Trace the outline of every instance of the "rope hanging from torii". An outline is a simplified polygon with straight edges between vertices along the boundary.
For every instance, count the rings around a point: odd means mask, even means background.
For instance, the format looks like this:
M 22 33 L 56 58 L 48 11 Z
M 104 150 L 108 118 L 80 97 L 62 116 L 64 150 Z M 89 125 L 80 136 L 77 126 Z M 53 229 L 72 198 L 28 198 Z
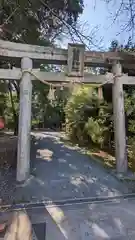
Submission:
M 22 70 L 22 77 L 24 73 L 28 73 L 35 77 L 35 79 L 36 79 L 45 84 L 49 86 L 50 87 L 48 95 L 48 99 L 52 102 L 54 99 L 55 101 L 55 89 L 56 87 L 60 87 L 62 91 L 64 87 L 70 87 L 70 88 L 75 84 L 77 84 L 86 85 L 80 81 L 70 81 L 67 83 L 63 83 L 59 84 L 49 83 L 48 81 L 40 79 L 32 70 L 33 69 L 25 69 L 27 70 Z M 110 79 L 105 81 L 104 83 L 100 84 L 87 84 L 92 87 L 98 88 L 98 94 L 100 99 L 102 99 L 102 88 L 101 90 L 102 86 L 103 86 L 108 83 L 112 82 L 112 78 Z M 115 75 L 114 78 L 116 77 Z M 69 78 L 70 80 L 70 77 Z
M 70 81 L 67 83 L 63 83 L 59 84 L 49 83 L 48 81 L 40 79 L 32 70 L 33 69 L 25 69 L 27 70 L 22 70 L 22 76 L 24 73 L 28 73 L 35 77 L 35 79 L 36 79 L 49 86 L 51 87 L 49 88 L 62 87 L 62 89 L 65 85 L 65 87 L 68 86 L 70 87 L 72 83 L 73 84 L 77 84 L 86 85 L 80 81 Z M 108 80 L 107 80 L 103 83 L 102 84 L 98 84 L 88 83 L 88 85 L 94 87 L 99 88 L 103 86 L 108 83 L 112 83 L 112 78 Z M 115 75 L 114 78 L 116 77 Z M 70 80 L 70 77 L 69 78 Z

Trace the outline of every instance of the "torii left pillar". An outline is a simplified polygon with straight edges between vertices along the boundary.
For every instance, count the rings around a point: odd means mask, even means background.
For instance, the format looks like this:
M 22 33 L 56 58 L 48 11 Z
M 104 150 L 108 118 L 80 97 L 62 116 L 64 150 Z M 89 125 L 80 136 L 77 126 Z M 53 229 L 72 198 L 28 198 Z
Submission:
M 18 182 L 22 182 L 26 180 L 29 176 L 30 168 L 30 141 L 31 121 L 31 105 L 32 93 L 32 89 L 31 74 L 26 70 L 32 70 L 32 60 L 27 57 L 23 57 L 21 61 L 21 66 L 23 74 L 22 77 L 20 84 L 20 102 L 19 121 L 19 126 L 18 141 L 18 145 L 17 164 L 17 180 Z

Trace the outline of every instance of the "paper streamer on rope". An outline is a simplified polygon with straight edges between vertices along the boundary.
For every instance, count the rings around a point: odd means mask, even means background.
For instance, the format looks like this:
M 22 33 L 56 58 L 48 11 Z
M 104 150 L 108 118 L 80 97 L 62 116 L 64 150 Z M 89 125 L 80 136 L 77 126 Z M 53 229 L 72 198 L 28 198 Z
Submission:
M 98 87 L 98 96 L 101 101 L 103 98 L 103 91 L 102 87 Z
M 50 86 L 49 93 L 48 94 L 48 98 L 47 96 L 48 100 L 52 101 L 51 102 L 55 100 L 55 90 L 51 84 Z

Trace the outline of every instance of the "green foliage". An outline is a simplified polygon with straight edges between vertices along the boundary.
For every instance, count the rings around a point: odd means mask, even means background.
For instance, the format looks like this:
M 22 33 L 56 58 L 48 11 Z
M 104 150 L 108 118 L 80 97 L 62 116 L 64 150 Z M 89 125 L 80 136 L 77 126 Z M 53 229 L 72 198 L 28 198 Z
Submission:
M 19 123 L 17 121 L 17 123 L 13 120 L 15 120 L 14 117 L 14 113 L 12 104 L 9 93 L 7 93 L 6 96 L 6 104 L 4 112 L 4 115 L 6 126 L 9 130 L 10 129 L 14 130 L 17 126 L 15 125 Z M 13 96 L 14 108 L 16 115 L 18 115 L 19 109 L 19 105 L 16 93 L 17 92 L 13 92 L 12 94 Z
M 105 145 L 111 137 L 112 127 L 112 118 L 111 120 L 112 112 L 112 107 L 108 105 L 105 101 L 102 101 L 98 99 L 97 91 L 91 87 L 87 86 L 88 87 L 80 87 L 76 88 L 68 101 L 68 102 L 65 109 L 66 121 L 66 130 L 69 136 L 74 140 L 76 140 L 81 143 L 87 143 L 91 141 L 92 142 L 101 146 Z
M 87 86 L 85 87 L 79 87 L 75 89 L 69 99 L 65 108 L 66 122 L 66 131 L 70 138 L 76 141 L 81 144 L 87 144 L 91 142 L 100 145 L 101 148 L 106 147 L 111 149 L 114 145 L 114 134 L 113 121 L 112 104 L 108 103 L 103 100 L 99 100 L 96 90 Z M 135 135 L 135 91 L 133 90 L 131 94 L 126 91 L 124 95 L 125 97 L 125 104 L 126 126 L 126 130 L 129 144 L 133 143 L 132 144 L 132 148 L 133 150 Z
M 4 111 L 6 104 L 6 89 L 7 91 L 6 85 L 4 81 L 0 80 L 0 116 L 4 117 Z
M 128 91 L 125 92 L 125 104 L 126 120 L 127 134 L 130 138 L 132 135 L 132 138 L 135 134 L 135 93 L 134 89 L 131 89 L 130 89 L 130 92 Z M 131 90 L 132 90 L 132 94 L 131 91 Z
M 104 136 L 103 138 L 104 131 L 108 130 L 107 129 L 104 125 L 104 121 L 103 123 L 101 119 L 97 120 L 94 120 L 91 116 L 89 119 L 88 117 L 88 121 L 85 125 L 85 129 L 86 127 L 87 132 L 91 139 L 93 143 L 98 144 L 100 144 L 102 147 L 104 140 Z
M 88 117 L 87 112 L 90 110 L 87 108 L 90 97 L 89 99 L 90 90 L 87 88 L 83 88 L 83 92 L 79 87 L 74 89 L 73 93 L 69 99 L 67 104 L 65 108 L 66 122 L 66 130 L 72 139 L 73 138 L 79 139 L 82 138 L 82 140 L 85 135 L 84 130 L 84 125 Z M 86 114 L 83 113 L 85 112 Z
M 65 117 L 64 108 L 67 101 L 68 96 L 69 92 L 68 88 L 60 89 L 62 88 L 58 87 L 53 90 L 54 92 L 54 99 L 48 99 L 48 95 L 50 90 L 49 86 L 39 81 L 34 81 L 33 84 L 33 91 L 34 89 L 32 96 L 32 126 L 35 127 L 35 126 L 40 127 L 49 127 L 60 128 L 62 124 L 65 120 Z M 48 72 L 55 72 L 59 70 L 56 66 L 46 65 L 43 64 L 41 67 L 41 71 Z

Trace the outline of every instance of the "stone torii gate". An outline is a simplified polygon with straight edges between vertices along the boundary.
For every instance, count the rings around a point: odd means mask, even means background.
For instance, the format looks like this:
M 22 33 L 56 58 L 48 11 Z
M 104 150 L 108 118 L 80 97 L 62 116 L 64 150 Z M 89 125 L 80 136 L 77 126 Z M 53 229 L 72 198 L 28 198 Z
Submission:
M 122 73 L 122 67 L 129 69 L 135 69 L 135 53 L 103 52 L 85 51 L 84 45 L 78 44 L 69 44 L 67 49 L 63 49 L 16 43 L 0 40 L 0 60 L 6 60 L 9 62 L 16 64 L 16 67 L 21 66 L 21 68 L 9 69 L 0 69 L 0 79 L 5 80 L 21 80 L 20 85 L 20 102 L 19 125 L 18 143 L 17 166 L 17 182 L 25 181 L 29 175 L 30 163 L 30 143 L 31 121 L 31 109 L 32 87 L 32 80 L 39 79 L 42 81 L 65 83 L 73 81 L 84 83 L 99 83 L 104 84 L 109 82 L 113 84 L 113 105 L 114 121 L 115 143 L 115 151 L 117 170 L 118 173 L 126 173 L 128 166 L 126 146 L 125 119 L 124 103 L 123 88 L 123 84 L 128 84 L 135 85 L 135 77 L 130 77 Z M 40 63 L 62 65 L 66 65 L 67 69 L 65 73 L 61 72 L 43 72 L 32 67 L 39 67 Z M 84 72 L 84 67 L 90 67 L 88 66 L 97 67 L 105 67 L 112 66 L 112 73 L 108 73 L 105 75 L 93 75 Z

